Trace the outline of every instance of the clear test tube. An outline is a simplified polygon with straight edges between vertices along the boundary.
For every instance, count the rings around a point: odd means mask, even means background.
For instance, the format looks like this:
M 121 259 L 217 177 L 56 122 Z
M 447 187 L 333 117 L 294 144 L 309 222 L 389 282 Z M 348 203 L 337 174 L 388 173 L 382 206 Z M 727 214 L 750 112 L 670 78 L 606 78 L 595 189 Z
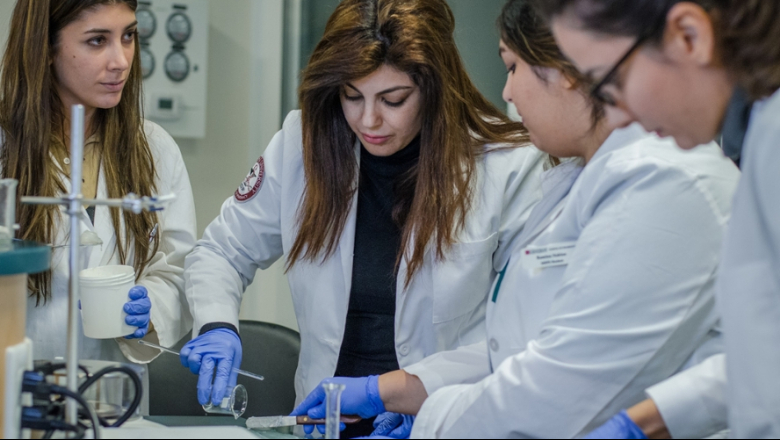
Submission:
M 206 405 L 201 406 L 207 414 L 220 415 L 228 415 L 233 416 L 237 421 L 245 412 L 248 405 L 248 394 L 246 388 L 242 385 L 238 384 L 231 392 L 230 396 L 224 398 L 220 406 L 215 406 L 210 402 Z
M 332 383 L 326 383 L 322 385 L 326 394 L 326 439 L 340 439 L 341 414 L 341 398 L 342 394 L 345 389 L 345 385 Z

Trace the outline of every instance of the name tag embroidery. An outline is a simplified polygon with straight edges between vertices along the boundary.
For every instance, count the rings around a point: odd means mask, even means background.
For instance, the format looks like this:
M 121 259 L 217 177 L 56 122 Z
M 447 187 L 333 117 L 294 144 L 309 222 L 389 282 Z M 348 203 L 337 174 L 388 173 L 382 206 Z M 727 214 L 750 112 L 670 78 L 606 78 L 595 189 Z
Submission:
M 534 270 L 554 267 L 567 266 L 576 246 L 576 242 L 570 242 L 568 243 L 562 243 L 543 246 L 530 246 L 522 251 L 522 263 L 523 267 L 529 270 Z

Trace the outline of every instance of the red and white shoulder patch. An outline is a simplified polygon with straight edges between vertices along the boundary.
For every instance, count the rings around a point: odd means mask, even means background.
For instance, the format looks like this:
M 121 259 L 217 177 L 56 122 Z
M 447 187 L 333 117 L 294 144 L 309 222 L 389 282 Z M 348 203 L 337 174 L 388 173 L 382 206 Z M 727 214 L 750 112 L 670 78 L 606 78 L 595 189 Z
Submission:
M 254 198 L 259 192 L 263 185 L 265 170 L 263 157 L 260 157 L 257 162 L 250 171 L 244 182 L 240 185 L 235 194 L 236 201 L 245 202 Z

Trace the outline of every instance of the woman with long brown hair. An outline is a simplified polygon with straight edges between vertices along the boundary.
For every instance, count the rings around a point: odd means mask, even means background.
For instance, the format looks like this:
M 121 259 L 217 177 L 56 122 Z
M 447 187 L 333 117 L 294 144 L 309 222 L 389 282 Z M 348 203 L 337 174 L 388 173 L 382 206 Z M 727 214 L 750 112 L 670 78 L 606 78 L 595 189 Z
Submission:
M 681 151 L 675 143 L 650 134 L 637 125 L 613 125 L 605 114 L 603 104 L 589 95 L 590 83 L 559 50 L 550 28 L 528 0 L 508 0 L 499 20 L 500 35 L 499 52 L 508 72 L 504 98 L 517 108 L 536 146 L 564 163 L 543 174 L 544 196 L 533 211 L 522 234 L 516 240 L 506 268 L 495 285 L 487 307 L 487 337 L 481 343 L 438 354 L 401 370 L 380 376 L 376 392 L 360 385 L 363 379 L 335 378 L 328 381 L 345 384 L 341 413 L 366 417 L 388 411 L 378 435 L 420 438 L 576 438 L 609 418 L 623 403 L 643 400 L 645 385 L 671 376 L 706 347 L 716 351 L 720 337 L 713 285 L 723 233 L 740 173 L 713 142 L 689 153 Z M 324 416 L 323 394 L 315 391 L 296 413 L 318 419 Z
M 198 337 L 182 350 L 182 362 L 201 375 L 199 401 L 221 401 L 225 388 L 236 380 L 229 373 L 242 356 L 237 326 L 242 293 L 259 268 L 264 269 L 284 256 L 302 339 L 302 348 L 296 384 L 299 401 L 326 377 L 379 375 L 441 351 L 483 339 L 485 303 L 490 285 L 504 265 L 512 238 L 521 231 L 528 213 L 540 196 L 539 176 L 547 158 L 529 144 L 524 126 L 510 121 L 478 92 L 466 73 L 455 44 L 453 14 L 444 0 L 345 0 L 336 9 L 303 74 L 300 96 L 301 111 L 292 112 L 244 183 L 227 203 L 187 261 L 187 291 Z M 217 375 L 212 392 L 211 379 L 216 363 Z
M 136 0 L 18 0 L 14 11 L 7 48 L 3 59 L 0 98 L 0 160 L 3 178 L 18 179 L 20 196 L 59 197 L 69 192 L 69 122 L 71 105 L 83 104 L 86 116 L 83 196 L 87 198 L 120 198 L 131 192 L 139 195 L 176 194 L 178 198 L 165 212 L 135 215 L 104 207 L 85 209 L 81 218 L 83 269 L 118 264 L 135 267 L 137 286 L 128 292 L 128 302 L 122 310 L 108 311 L 138 330 L 128 338 L 142 338 L 172 347 L 191 327 L 191 318 L 182 297 L 184 258 L 195 243 L 194 204 L 187 172 L 175 142 L 161 127 L 143 120 L 141 104 L 142 83 L 135 18 Z M 20 239 L 53 244 L 53 271 L 31 278 L 27 336 L 33 340 L 35 359 L 50 360 L 65 355 L 68 294 L 68 217 L 64 208 L 22 205 L 17 206 Z M 143 348 L 129 340 L 97 340 L 81 338 L 80 358 L 147 363 L 160 352 Z

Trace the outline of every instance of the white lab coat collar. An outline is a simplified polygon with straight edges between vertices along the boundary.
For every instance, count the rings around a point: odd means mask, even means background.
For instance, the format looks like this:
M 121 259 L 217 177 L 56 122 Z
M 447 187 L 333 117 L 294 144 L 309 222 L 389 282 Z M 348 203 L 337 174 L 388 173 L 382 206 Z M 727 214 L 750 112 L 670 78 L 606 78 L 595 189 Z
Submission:
M 598 160 L 598 159 L 607 155 L 611 152 L 615 151 L 619 149 L 628 147 L 648 136 L 648 134 L 641 125 L 637 123 L 634 123 L 626 127 L 614 130 L 612 133 L 602 145 L 590 161 L 593 162 Z
M 102 241 L 103 245 L 82 247 L 82 268 L 103 266 L 108 264 L 116 251 L 117 236 L 111 221 L 109 208 L 104 206 L 97 206 L 95 213 L 95 224 L 93 225 L 84 207 L 79 219 L 81 233 L 90 232 L 96 233 Z M 63 206 L 60 210 L 61 217 L 57 229 L 57 233 L 53 245 L 58 246 L 68 245 L 70 237 L 70 219 L 67 213 L 67 208 Z M 97 199 L 103 199 L 108 198 L 107 186 L 104 169 L 102 164 L 99 171 Z M 68 253 L 66 248 L 60 248 L 60 252 L 54 252 L 53 267 L 57 268 Z M 71 185 L 66 175 L 61 173 L 66 195 L 71 191 Z M 124 222 L 120 217 L 120 229 L 123 228 Z
M 528 245 L 552 223 L 556 220 L 564 208 L 571 189 L 583 170 L 582 162 L 578 159 L 565 161 L 556 167 L 544 172 L 541 177 L 543 198 L 536 206 L 532 212 L 526 224 L 526 228 L 513 247 L 513 253 Z M 507 264 L 512 254 L 508 254 L 503 266 Z

